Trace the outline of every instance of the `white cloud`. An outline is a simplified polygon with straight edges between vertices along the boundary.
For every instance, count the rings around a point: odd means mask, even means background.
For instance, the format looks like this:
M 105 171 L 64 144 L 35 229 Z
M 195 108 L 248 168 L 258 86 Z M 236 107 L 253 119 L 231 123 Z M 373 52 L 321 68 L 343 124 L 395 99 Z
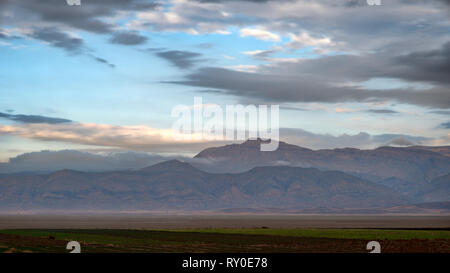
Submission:
M 184 21 L 186 20 L 176 13 L 172 12 L 171 12 L 149 11 L 151 12 L 142 12 L 137 14 L 137 19 L 147 22 L 152 22 L 160 24 L 179 24 L 187 21 Z
M 277 34 L 271 32 L 264 29 L 256 28 L 244 28 L 240 30 L 240 36 L 243 37 L 253 37 L 261 40 L 268 41 L 273 41 L 277 42 L 281 40 L 280 36 Z
M 286 46 L 295 49 L 306 47 L 308 46 L 319 47 L 333 46 L 334 44 L 330 38 L 328 37 L 317 38 L 313 37 L 308 33 L 304 31 L 298 34 L 289 33 L 290 41 Z
M 195 35 L 209 33 L 225 35 L 232 34 L 227 29 L 229 25 L 221 21 L 223 18 L 228 20 L 232 17 L 231 13 L 224 11 L 222 5 L 217 3 L 202 3 L 197 1 L 183 0 L 171 0 L 169 6 L 161 6 L 154 10 L 142 12 L 138 12 L 135 19 L 127 22 L 126 26 L 131 29 L 148 29 L 149 27 L 157 31 L 179 32 L 184 32 Z M 222 19 L 217 21 L 217 17 Z
M 71 143 L 94 146 L 100 146 L 126 149 L 131 150 L 153 151 L 164 147 L 177 145 L 190 144 L 201 141 L 189 140 L 184 140 L 183 136 L 178 135 L 171 129 L 159 129 L 143 125 L 123 126 L 110 125 L 106 124 L 82 123 L 69 123 L 65 124 L 26 124 L 0 125 L 0 135 L 14 135 L 29 139 L 35 139 L 45 141 L 54 141 L 66 143 Z
M 249 72 L 253 73 L 257 72 L 257 71 L 259 67 L 258 65 L 246 65 L 240 64 L 242 65 L 228 66 L 224 68 L 226 68 L 242 72 Z
M 257 55 L 266 51 L 262 50 L 254 50 L 252 51 L 248 51 L 242 52 L 243 54 L 252 56 Z
M 361 109 L 354 109 L 342 107 L 338 107 L 334 108 L 334 110 L 336 113 L 352 113 L 361 111 Z

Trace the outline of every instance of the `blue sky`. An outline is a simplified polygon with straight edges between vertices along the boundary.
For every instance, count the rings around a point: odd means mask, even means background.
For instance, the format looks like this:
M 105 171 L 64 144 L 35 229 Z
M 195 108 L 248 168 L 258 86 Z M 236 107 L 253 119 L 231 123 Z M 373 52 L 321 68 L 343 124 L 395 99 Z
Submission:
M 64 1 L 6 1 L 0 5 L 0 162 L 24 153 L 43 150 L 75 149 L 94 152 L 111 150 L 190 154 L 215 143 L 175 143 L 165 136 L 174 122 L 170 109 L 179 104 L 192 105 L 195 96 L 202 96 L 205 104 L 280 104 L 280 127 L 292 129 L 281 135 L 281 139 L 299 145 L 316 149 L 348 146 L 362 148 L 404 143 L 411 145 L 450 145 L 449 122 L 450 27 L 449 8 L 445 1 L 389 1 L 378 7 L 369 6 L 363 1 L 211 1 L 180 0 L 164 1 L 147 1 L 83 0 L 81 7 L 67 6 Z M 67 122 L 48 120 L 36 122 L 37 117 L 71 120 Z M 380 142 L 376 135 L 393 135 Z M 370 136 L 361 140 L 361 132 Z

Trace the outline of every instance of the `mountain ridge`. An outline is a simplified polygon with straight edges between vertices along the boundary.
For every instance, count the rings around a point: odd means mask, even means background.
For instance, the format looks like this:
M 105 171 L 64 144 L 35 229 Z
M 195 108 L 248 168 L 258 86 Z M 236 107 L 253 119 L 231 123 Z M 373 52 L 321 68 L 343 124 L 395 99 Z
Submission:
M 47 174 L 36 174 L 0 176 L 0 210 L 62 209 L 71 210 L 158 210 L 162 209 L 179 210 L 210 210 L 239 208 L 260 209 L 269 208 L 311 210 L 333 211 L 349 209 L 355 210 L 381 208 L 400 206 L 421 202 L 449 201 L 450 189 L 449 158 L 439 153 L 418 147 L 410 148 L 382 147 L 372 150 L 361 150 L 352 148 L 316 151 L 281 142 L 279 150 L 274 152 L 260 152 L 259 147 L 263 140 L 249 140 L 243 143 L 205 149 L 189 161 L 169 160 L 135 170 L 96 172 L 87 172 L 65 169 Z M 228 168 L 240 165 L 242 172 L 223 172 Z M 409 171 L 416 176 L 416 180 L 408 180 Z M 210 170 L 212 165 L 223 171 L 219 173 Z M 445 153 L 446 149 L 439 147 L 439 151 Z M 202 163 L 207 161 L 207 169 Z M 429 181 L 422 178 L 429 177 Z
M 397 147 L 386 146 L 364 150 L 352 148 L 345 148 L 313 150 L 281 142 L 278 150 L 271 152 L 261 152 L 258 148 L 259 141 L 249 140 L 254 145 L 249 145 L 249 141 L 242 144 L 236 144 L 218 147 L 208 148 L 197 154 L 194 158 L 198 160 L 206 160 L 217 164 L 202 165 L 201 161 L 192 164 L 200 169 L 217 173 L 239 173 L 260 166 L 285 165 L 316 168 L 322 170 L 338 170 L 381 184 L 386 185 L 411 197 L 417 196 L 421 188 L 436 178 L 448 174 L 450 169 L 450 146 L 428 147 L 423 146 Z M 389 181 L 396 181 L 390 184 Z
M 268 206 L 281 208 L 290 207 L 307 208 L 327 205 L 333 207 L 380 207 L 407 204 L 409 199 L 383 186 L 337 171 L 322 171 L 312 168 L 282 166 L 258 167 L 240 174 L 213 174 L 194 169 L 187 163 L 173 161 L 165 162 L 162 166 L 171 168 L 171 171 L 161 171 L 161 165 L 156 168 L 133 171 L 95 173 L 62 171 L 47 175 L 31 175 L 20 177 L 0 178 L 0 203 L 2 208 L 19 209 L 93 209 L 170 209 L 203 210 L 238 207 L 242 206 L 260 208 Z

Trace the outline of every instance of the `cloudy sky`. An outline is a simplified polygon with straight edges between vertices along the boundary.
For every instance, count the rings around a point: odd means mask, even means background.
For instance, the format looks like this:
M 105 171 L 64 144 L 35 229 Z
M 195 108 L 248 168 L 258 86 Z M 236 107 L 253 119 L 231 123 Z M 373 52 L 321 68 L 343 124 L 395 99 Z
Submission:
M 171 137 L 171 127 L 175 120 L 171 115 L 172 108 L 179 104 L 192 105 L 195 96 L 202 96 L 204 104 L 280 104 L 281 140 L 313 149 L 343 147 L 371 148 L 383 145 L 450 145 L 450 2 L 442 0 L 382 0 L 382 6 L 369 6 L 365 0 L 276 0 L 178 0 L 156 1 L 124 0 L 81 0 L 81 6 L 68 6 L 65 0 L 0 0 L 0 161 L 6 162 L 10 158 L 20 159 L 21 154 L 45 150 L 67 150 L 98 153 L 128 151 L 165 154 L 193 154 L 206 147 L 219 144 L 202 141 L 179 143 Z

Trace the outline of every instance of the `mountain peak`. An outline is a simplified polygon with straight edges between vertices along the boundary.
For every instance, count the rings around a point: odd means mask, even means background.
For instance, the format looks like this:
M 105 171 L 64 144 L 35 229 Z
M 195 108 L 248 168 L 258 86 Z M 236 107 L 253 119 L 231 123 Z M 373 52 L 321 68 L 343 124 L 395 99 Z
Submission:
M 267 139 L 255 138 L 257 139 L 249 139 L 244 142 L 240 144 L 232 144 L 218 147 L 214 147 L 208 148 L 202 151 L 195 156 L 195 158 L 214 157 L 222 158 L 223 157 L 233 157 L 240 156 L 244 153 L 251 153 L 255 156 L 259 157 L 263 154 L 276 154 L 283 153 L 286 151 L 294 151 L 292 150 L 301 151 L 311 151 L 311 150 L 294 145 L 279 141 L 278 145 L 278 149 L 272 152 L 265 152 L 261 151 L 261 144 L 269 143 L 275 140 Z
M 172 160 L 164 161 L 165 162 L 158 163 L 154 165 L 141 169 L 143 171 L 166 171 L 187 170 L 198 170 L 188 163 L 175 159 Z
M 260 147 L 261 144 L 266 144 L 271 143 L 272 140 L 270 139 L 262 139 L 258 137 L 259 138 L 253 139 L 249 139 L 244 142 L 245 143 L 239 144 L 242 146 L 255 146 Z M 279 144 L 284 143 L 280 141 Z

